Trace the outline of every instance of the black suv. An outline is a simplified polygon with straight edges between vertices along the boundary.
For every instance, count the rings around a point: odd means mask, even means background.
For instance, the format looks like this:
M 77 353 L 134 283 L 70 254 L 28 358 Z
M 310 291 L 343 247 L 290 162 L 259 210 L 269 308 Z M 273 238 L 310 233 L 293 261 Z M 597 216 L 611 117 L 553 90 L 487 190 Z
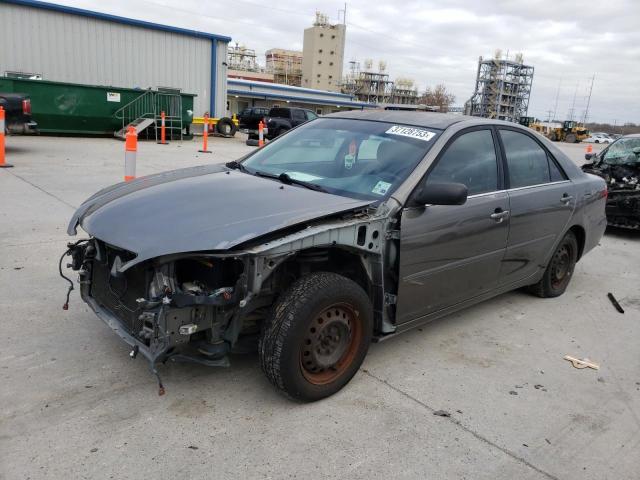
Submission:
M 241 112 L 238 117 L 239 121 L 239 125 L 241 129 L 253 130 L 257 130 L 259 122 L 267 117 L 269 113 L 269 108 L 265 107 L 248 107 Z
M 319 118 L 313 111 L 300 108 L 285 108 L 278 107 L 270 109 L 267 121 L 267 125 L 268 131 L 266 137 L 272 139 L 289 130 L 307 121 Z

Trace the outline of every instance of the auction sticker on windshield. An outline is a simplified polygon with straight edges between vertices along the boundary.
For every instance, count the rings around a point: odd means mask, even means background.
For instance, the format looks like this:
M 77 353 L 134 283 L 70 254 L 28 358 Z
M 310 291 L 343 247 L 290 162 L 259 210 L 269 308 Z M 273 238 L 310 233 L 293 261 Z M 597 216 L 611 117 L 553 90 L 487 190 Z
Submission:
M 423 129 L 419 128 L 402 126 L 398 125 L 394 125 L 385 132 L 386 134 L 398 135 L 418 139 L 425 141 L 430 141 L 436 134 L 433 132 Z

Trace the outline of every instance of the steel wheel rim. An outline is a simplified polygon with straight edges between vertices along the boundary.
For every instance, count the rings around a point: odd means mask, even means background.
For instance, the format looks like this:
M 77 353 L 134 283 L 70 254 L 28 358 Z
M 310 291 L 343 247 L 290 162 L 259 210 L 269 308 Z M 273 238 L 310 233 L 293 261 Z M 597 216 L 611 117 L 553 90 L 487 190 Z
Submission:
M 349 368 L 356 356 L 362 341 L 362 327 L 360 318 L 357 312 L 351 305 L 344 303 L 338 303 L 324 309 L 314 318 L 307 328 L 300 350 L 300 366 L 302 373 L 306 380 L 315 385 L 326 385 L 336 380 Z
M 551 265 L 551 284 L 555 289 L 559 286 L 569 277 L 571 268 L 571 247 L 565 244 L 560 247 L 554 255 L 552 264 Z

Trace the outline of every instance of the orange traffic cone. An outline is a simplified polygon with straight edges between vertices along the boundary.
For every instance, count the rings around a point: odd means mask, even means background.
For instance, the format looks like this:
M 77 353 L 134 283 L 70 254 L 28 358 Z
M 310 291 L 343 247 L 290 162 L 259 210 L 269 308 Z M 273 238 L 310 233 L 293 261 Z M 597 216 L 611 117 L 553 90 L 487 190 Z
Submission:
M 589 154 L 593 153 L 593 147 L 590 143 L 586 148 L 586 153 Z
M 2 106 L 0 106 L 0 168 L 10 168 L 14 166 L 5 162 L 5 112 Z
M 125 168 L 124 181 L 127 182 L 134 180 L 136 177 L 136 168 L 137 146 L 137 133 L 134 127 L 130 126 L 127 131 L 125 138 L 126 138 L 125 145 Z

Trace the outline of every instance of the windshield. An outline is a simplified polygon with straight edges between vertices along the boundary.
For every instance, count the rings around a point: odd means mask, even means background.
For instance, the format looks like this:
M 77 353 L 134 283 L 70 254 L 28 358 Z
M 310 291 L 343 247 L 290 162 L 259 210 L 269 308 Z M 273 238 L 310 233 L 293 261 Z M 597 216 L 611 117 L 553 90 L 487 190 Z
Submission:
M 305 124 L 259 150 L 241 163 L 248 173 L 276 176 L 286 173 L 289 178 L 311 184 L 330 193 L 361 199 L 379 200 L 387 197 L 405 180 L 425 155 L 442 130 L 421 128 L 373 121 L 331 118 L 321 118 Z
M 630 138 L 622 138 L 612 143 L 606 151 L 603 160 L 605 164 L 616 165 L 640 163 L 640 137 L 632 137 Z

